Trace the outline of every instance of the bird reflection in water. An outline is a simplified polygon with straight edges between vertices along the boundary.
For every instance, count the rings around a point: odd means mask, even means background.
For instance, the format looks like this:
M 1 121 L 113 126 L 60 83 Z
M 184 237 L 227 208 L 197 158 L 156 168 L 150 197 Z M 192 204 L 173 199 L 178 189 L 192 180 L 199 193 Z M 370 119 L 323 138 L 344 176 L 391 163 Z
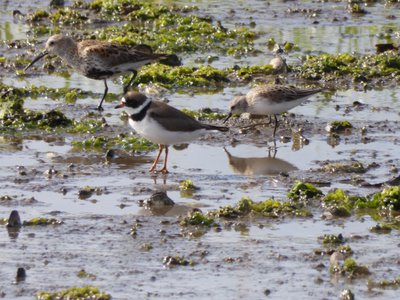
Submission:
M 276 149 L 271 156 L 271 153 L 269 153 L 268 157 L 241 157 L 233 156 L 225 147 L 224 150 L 228 156 L 229 164 L 232 170 L 237 173 L 249 176 L 250 175 L 277 175 L 282 173 L 286 173 L 297 170 L 298 168 L 292 164 L 284 160 L 275 157 L 276 153 Z

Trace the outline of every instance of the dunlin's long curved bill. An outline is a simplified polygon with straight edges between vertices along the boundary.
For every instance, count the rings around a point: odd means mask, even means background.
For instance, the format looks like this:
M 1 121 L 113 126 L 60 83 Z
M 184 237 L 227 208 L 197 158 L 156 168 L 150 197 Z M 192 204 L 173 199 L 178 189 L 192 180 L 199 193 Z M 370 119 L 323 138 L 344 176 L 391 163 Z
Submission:
M 46 51 L 41 52 L 38 56 L 34 58 L 30 64 L 24 68 L 24 71 L 28 70 L 32 65 L 45 56 L 49 54 L 48 51 L 44 50 Z

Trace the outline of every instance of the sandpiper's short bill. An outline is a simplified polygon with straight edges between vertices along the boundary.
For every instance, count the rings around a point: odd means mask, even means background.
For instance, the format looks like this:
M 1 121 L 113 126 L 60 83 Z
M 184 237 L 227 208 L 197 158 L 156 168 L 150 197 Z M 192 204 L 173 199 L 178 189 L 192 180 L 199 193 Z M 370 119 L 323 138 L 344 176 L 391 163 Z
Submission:
M 129 116 L 129 123 L 134 130 L 140 135 L 150 141 L 159 145 L 159 152 L 150 169 L 150 172 L 154 172 L 163 149 L 165 149 L 165 157 L 163 167 L 160 171 L 167 174 L 168 145 L 187 143 L 199 137 L 209 131 L 228 131 L 227 127 L 216 126 L 201 123 L 177 109 L 163 102 L 157 101 L 153 101 L 141 93 L 130 91 L 125 96 L 115 108 L 124 108 Z
M 98 110 L 102 110 L 102 104 L 108 92 L 108 88 L 106 80 L 126 73 L 134 73 L 129 82 L 124 88 L 124 93 L 126 92 L 136 76 L 138 69 L 147 64 L 152 62 L 159 61 L 162 63 L 173 66 L 177 66 L 181 64 L 177 56 L 173 54 L 163 54 L 153 53 L 151 48 L 146 45 L 138 45 L 132 48 L 119 44 L 96 40 L 84 40 L 77 42 L 70 37 L 62 34 L 58 34 L 52 36 L 47 40 L 44 51 L 32 60 L 32 62 L 24 69 L 27 70 L 35 63 L 46 55 L 56 55 L 60 57 L 79 73 L 89 78 L 99 80 L 104 80 L 105 89 L 101 100 L 98 106 Z
M 224 122 L 224 123 L 235 113 L 242 113 L 247 112 L 256 115 L 274 115 L 275 121 L 273 136 L 275 136 L 278 125 L 277 115 L 287 111 L 299 105 L 311 96 L 323 90 L 322 88 L 310 89 L 304 89 L 292 86 L 274 85 L 261 85 L 252 89 L 245 95 L 235 96 L 229 104 L 230 112 Z

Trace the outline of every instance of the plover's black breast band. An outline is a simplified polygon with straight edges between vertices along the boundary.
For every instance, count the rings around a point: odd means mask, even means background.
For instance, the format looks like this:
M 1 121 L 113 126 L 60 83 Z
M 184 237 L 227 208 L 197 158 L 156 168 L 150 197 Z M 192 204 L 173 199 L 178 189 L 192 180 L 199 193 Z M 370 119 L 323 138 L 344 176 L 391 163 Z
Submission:
M 130 115 L 130 118 L 134 121 L 142 121 L 144 118 L 148 110 L 149 109 L 152 102 L 150 100 L 147 105 L 143 107 L 143 109 L 138 113 Z

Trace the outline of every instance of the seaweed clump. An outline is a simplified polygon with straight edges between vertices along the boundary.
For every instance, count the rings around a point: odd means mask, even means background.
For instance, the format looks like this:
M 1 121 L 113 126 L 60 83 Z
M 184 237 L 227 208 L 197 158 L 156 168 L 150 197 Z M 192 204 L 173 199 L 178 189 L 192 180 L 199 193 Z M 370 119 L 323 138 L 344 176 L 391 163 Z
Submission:
M 57 110 L 51 110 L 46 112 L 42 111 L 34 111 L 23 108 L 24 101 L 20 94 L 12 91 L 0 98 L 0 126 L 10 129 L 16 129 L 20 130 L 25 129 L 40 129 L 50 131 L 60 127 L 67 127 L 72 124 L 72 120 L 68 118 L 61 112 Z
M 298 201 L 299 200 L 305 200 L 321 196 L 323 195 L 322 191 L 310 183 L 305 183 L 300 181 L 296 181 L 289 192 L 288 191 L 287 197 L 290 199 Z
M 349 54 L 324 54 L 316 56 L 306 56 L 304 63 L 294 68 L 297 76 L 306 79 L 315 80 L 336 81 L 340 79 L 348 79 L 349 77 L 355 82 L 369 82 L 376 78 L 387 78 L 400 80 L 400 58 L 395 51 L 388 51 L 374 55 L 362 55 L 358 56 Z
M 215 216 L 228 219 L 235 219 L 241 217 L 255 216 L 254 217 L 260 216 L 274 218 L 281 218 L 286 216 L 297 217 L 309 217 L 313 215 L 311 213 L 302 203 L 293 201 L 287 201 L 281 202 L 277 200 L 272 199 L 268 199 L 264 201 L 260 202 L 255 202 L 250 199 L 245 197 L 240 200 L 238 204 L 234 207 L 228 205 L 224 207 L 219 208 L 217 211 L 213 212 Z
M 381 219 L 385 217 L 391 222 L 378 224 L 370 229 L 372 232 L 381 233 L 385 233 L 390 232 L 390 229 L 400 229 L 399 223 L 396 217 L 400 215 L 400 186 L 391 186 L 366 197 L 354 195 L 350 195 L 341 189 L 336 189 L 327 194 L 322 201 L 322 206 L 330 210 L 331 208 L 343 211 L 344 216 L 348 216 L 352 210 L 356 210 L 360 214 L 370 214 L 375 219 Z
M 59 220 L 53 218 L 49 218 L 39 217 L 38 218 L 34 218 L 28 221 L 24 221 L 22 225 L 25 226 L 37 226 L 54 225 L 58 225 L 63 224 L 63 222 Z
M 51 300 L 55 299 L 66 300 L 79 300 L 83 299 L 100 300 L 111 300 L 111 295 L 107 293 L 101 292 L 97 287 L 89 286 L 85 286 L 83 287 L 73 287 L 63 290 L 55 292 L 51 292 L 41 291 L 37 292 L 36 296 L 38 300 Z
M 331 267 L 331 273 L 337 273 L 346 276 L 350 278 L 356 278 L 366 276 L 370 274 L 370 273 L 369 269 L 365 266 L 364 266 L 357 264 L 355 260 L 351 258 L 346 258 L 343 263 L 342 265 L 338 264 Z

